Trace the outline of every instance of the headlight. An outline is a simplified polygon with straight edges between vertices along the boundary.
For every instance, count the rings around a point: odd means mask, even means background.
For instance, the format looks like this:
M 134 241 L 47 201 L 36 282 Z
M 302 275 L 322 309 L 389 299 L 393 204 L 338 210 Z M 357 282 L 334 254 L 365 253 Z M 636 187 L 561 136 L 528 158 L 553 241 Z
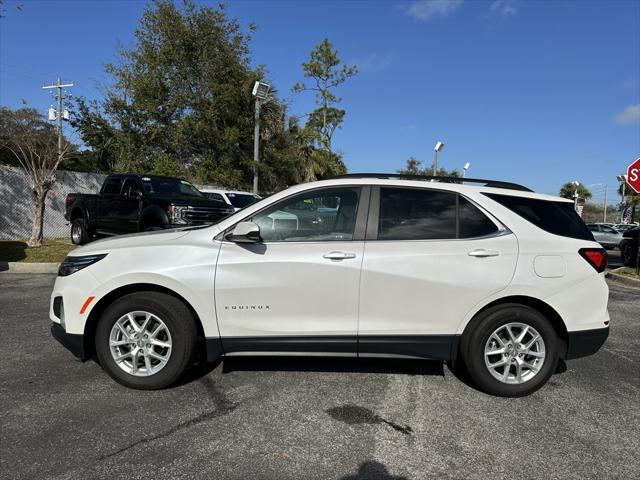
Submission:
M 185 224 L 188 222 L 184 218 L 184 212 L 189 208 L 186 206 L 176 206 L 172 205 L 168 207 L 168 213 L 172 224 Z
M 60 265 L 58 272 L 58 276 L 67 276 L 93 264 L 100 260 L 104 258 L 108 254 L 100 254 L 98 255 L 72 256 L 66 257 Z

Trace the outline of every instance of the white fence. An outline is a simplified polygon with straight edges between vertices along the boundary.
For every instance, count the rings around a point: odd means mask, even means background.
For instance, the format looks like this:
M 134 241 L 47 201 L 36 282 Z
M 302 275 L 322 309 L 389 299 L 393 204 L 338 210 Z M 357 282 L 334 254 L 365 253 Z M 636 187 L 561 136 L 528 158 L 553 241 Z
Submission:
M 34 209 L 32 195 L 32 187 L 29 177 L 19 168 L 0 165 L 0 240 L 24 240 L 30 237 L 33 220 Z M 102 174 L 64 171 L 58 171 L 55 178 L 55 182 L 47 197 L 43 230 L 45 238 L 60 238 L 69 236 L 69 227 L 64 217 L 64 202 L 67 194 L 72 192 L 89 193 L 94 193 L 98 192 L 106 175 Z

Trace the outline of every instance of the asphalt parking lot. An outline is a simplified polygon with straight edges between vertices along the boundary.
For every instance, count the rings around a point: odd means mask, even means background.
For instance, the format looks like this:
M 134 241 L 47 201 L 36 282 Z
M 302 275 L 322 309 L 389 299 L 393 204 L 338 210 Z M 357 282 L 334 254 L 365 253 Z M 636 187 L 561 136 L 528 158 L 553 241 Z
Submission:
M 285 358 L 230 359 L 212 368 L 195 372 L 183 384 L 160 392 L 131 391 L 113 382 L 95 362 L 79 363 L 49 336 L 48 299 L 54 275 L 0 274 L 0 325 L 1 459 L 0 477 L 14 479 L 189 478 L 214 479 L 378 479 L 507 478 L 637 478 L 640 463 L 640 290 L 610 283 L 611 334 L 605 347 L 595 356 L 568 362 L 543 390 L 523 399 L 492 398 L 466 385 L 439 362 Z

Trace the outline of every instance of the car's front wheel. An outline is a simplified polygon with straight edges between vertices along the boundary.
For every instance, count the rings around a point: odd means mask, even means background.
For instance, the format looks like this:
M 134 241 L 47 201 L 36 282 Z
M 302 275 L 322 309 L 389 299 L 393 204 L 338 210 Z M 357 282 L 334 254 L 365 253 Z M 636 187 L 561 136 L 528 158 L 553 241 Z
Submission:
M 537 311 L 527 306 L 515 304 L 505 304 L 490 308 L 480 313 L 463 337 L 461 351 L 464 363 L 471 378 L 481 389 L 490 394 L 508 397 L 524 396 L 532 393 L 544 385 L 556 369 L 559 356 L 557 336 L 554 329 L 547 319 Z
M 164 388 L 179 379 L 192 360 L 197 338 L 197 331 L 193 315 L 183 302 L 170 295 L 157 292 L 139 292 L 124 296 L 116 301 L 107 308 L 99 321 L 96 332 L 96 352 L 101 365 L 110 376 L 120 383 L 128 387 L 147 390 Z

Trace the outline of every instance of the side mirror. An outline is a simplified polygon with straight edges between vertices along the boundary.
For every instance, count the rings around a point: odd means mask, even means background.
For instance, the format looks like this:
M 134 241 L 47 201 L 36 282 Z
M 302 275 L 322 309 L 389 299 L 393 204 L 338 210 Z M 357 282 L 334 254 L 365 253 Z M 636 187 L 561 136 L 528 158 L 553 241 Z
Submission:
M 260 242 L 260 227 L 256 224 L 252 222 L 240 222 L 235 227 L 225 238 L 229 241 L 236 243 L 255 243 Z

